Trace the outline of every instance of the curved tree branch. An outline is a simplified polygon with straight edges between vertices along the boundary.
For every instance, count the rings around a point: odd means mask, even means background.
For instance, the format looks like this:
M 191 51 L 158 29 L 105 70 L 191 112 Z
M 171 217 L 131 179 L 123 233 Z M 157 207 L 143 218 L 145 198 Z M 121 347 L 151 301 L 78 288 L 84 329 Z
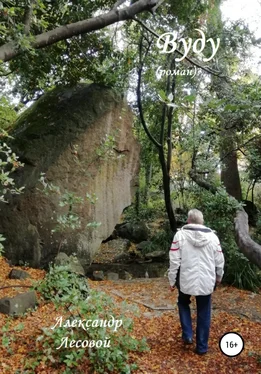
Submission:
M 191 169 L 189 173 L 190 178 L 199 186 L 214 194 L 218 191 L 216 187 L 207 182 L 200 176 L 197 173 L 194 169 Z
M 148 11 L 157 5 L 160 0 L 139 0 L 132 5 L 119 9 L 113 9 L 107 13 L 85 20 L 58 27 L 50 31 L 37 35 L 31 45 L 32 48 L 37 49 L 46 47 L 66 39 L 83 34 L 89 33 L 93 31 L 99 30 L 120 21 L 129 20 L 133 19 L 135 15 L 145 11 Z M 0 59 L 4 62 L 11 60 L 21 53 L 14 41 L 5 44 L 0 47 Z
M 252 240 L 249 234 L 248 221 L 248 216 L 246 212 L 242 210 L 238 210 L 236 216 L 234 223 L 235 222 L 236 241 L 243 254 L 248 258 L 250 262 L 256 265 L 261 269 L 261 245 L 258 244 Z
M 256 135 L 254 136 L 238 146 L 238 147 L 233 149 L 225 154 L 218 162 L 215 166 L 216 167 L 227 157 L 231 155 L 231 153 L 238 151 L 239 151 L 245 155 L 241 149 L 241 147 L 245 147 L 248 143 L 250 143 L 255 140 L 260 139 L 261 139 L 261 137 L 260 135 Z
M 238 246 L 242 253 L 248 258 L 250 262 L 256 265 L 261 269 L 261 245 L 260 245 L 252 240 L 249 234 L 248 221 L 248 215 L 243 209 L 239 209 L 236 214 L 235 222 L 235 226 L 236 240 Z M 198 176 L 195 170 L 191 169 L 189 173 L 190 177 L 201 187 L 209 191 L 214 194 L 218 191 L 216 187 L 208 183 Z
M 139 65 L 140 63 L 138 70 L 138 79 L 136 92 L 137 94 L 137 101 L 140 117 L 141 123 L 146 134 L 153 144 L 158 148 L 162 148 L 164 146 L 158 142 L 153 136 L 149 130 L 146 122 L 144 117 L 142 104 L 141 97 L 141 79 L 143 67 L 142 54 L 142 40 L 140 41 L 139 50 Z
M 33 286 L 21 285 L 11 285 L 7 286 L 2 286 L 1 285 L 0 290 L 10 288 L 33 288 Z
M 10 75 L 15 71 L 13 70 L 11 71 L 6 72 L 8 73 L 0 74 L 0 77 L 5 77 Z

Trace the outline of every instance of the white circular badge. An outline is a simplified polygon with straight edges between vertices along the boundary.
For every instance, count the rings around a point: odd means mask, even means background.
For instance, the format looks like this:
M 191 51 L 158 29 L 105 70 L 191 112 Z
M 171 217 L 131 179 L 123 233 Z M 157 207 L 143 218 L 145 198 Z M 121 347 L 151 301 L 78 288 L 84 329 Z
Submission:
M 229 357 L 234 357 L 238 355 L 243 351 L 244 347 L 244 341 L 241 335 L 237 333 L 233 332 L 229 332 L 229 333 L 224 334 L 221 338 L 219 342 L 219 346 L 222 353 Z

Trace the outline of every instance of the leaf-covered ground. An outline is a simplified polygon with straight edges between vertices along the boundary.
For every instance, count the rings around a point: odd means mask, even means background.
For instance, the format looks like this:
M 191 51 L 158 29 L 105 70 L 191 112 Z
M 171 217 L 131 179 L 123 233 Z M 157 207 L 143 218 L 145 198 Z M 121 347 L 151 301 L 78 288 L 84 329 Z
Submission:
M 136 361 L 140 368 L 134 372 L 140 374 L 155 374 L 228 373 L 261 374 L 261 333 L 261 295 L 224 286 L 219 287 L 213 295 L 213 305 L 212 322 L 208 354 L 204 356 L 198 356 L 193 353 L 194 346 L 185 347 L 181 340 L 181 334 L 176 304 L 177 292 L 170 293 L 167 278 L 162 279 L 139 279 L 128 281 L 118 281 L 90 282 L 91 287 L 101 289 L 114 297 L 117 302 L 124 300 L 139 307 L 140 315 L 134 317 L 134 327 L 133 336 L 140 337 L 146 337 L 150 348 L 149 352 L 130 355 L 132 361 Z M 0 314 L 0 331 L 2 340 L 6 335 L 2 328 L 8 324 L 11 336 L 9 347 L 0 346 L 0 373 L 7 374 L 24 373 L 24 363 L 30 352 L 35 349 L 37 336 L 41 335 L 41 328 L 53 326 L 57 316 L 61 316 L 61 311 L 56 311 L 52 303 L 41 303 L 35 311 L 29 312 L 24 316 L 10 320 L 7 316 Z M 243 351 L 238 357 L 230 358 L 222 354 L 219 349 L 219 339 L 223 334 L 232 331 L 237 332 L 242 335 L 246 346 Z M 6 279 L 11 268 L 2 257 L 0 263 L 0 287 L 15 284 L 31 285 L 31 279 L 20 281 Z M 41 363 L 32 373 L 58 374 L 62 372 L 61 368 L 56 370 Z M 0 290 L 0 297 L 11 296 L 27 289 L 12 289 L 6 288 Z M 34 280 L 43 278 L 45 272 L 38 270 L 26 269 Z M 80 368 L 81 373 L 89 373 L 87 363 Z M 195 303 L 193 300 L 192 307 L 193 322 L 195 326 Z M 24 328 L 20 328 L 22 322 Z

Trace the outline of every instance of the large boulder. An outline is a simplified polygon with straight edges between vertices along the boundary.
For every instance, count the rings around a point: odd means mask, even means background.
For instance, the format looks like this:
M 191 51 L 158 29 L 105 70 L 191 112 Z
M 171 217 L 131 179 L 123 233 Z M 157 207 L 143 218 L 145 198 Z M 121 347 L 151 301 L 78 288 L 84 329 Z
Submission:
M 10 298 L 11 297 L 7 297 L 0 299 L 0 313 L 11 315 L 17 315 L 25 313 L 28 309 L 32 309 L 36 306 L 37 300 L 35 291 L 31 291 L 19 294 L 14 297 Z
M 106 275 L 107 280 L 117 280 L 115 281 L 119 280 L 119 274 L 114 272 L 108 272 Z
M 12 269 L 9 274 L 8 277 L 10 279 L 25 279 L 30 278 L 30 275 L 25 271 L 18 269 Z
M 110 89 L 93 84 L 88 86 L 83 84 L 73 88 L 57 89 L 45 95 L 21 115 L 16 124 L 12 134 L 14 138 L 10 145 L 18 155 L 25 166 L 12 174 L 18 186 L 25 186 L 24 194 L 9 196 L 9 204 L 0 204 L 0 232 L 6 237 L 5 246 L 5 254 L 15 264 L 22 260 L 35 267 L 46 264 L 54 258 L 59 251 L 69 254 L 75 253 L 84 267 L 90 264 L 95 253 L 103 240 L 109 237 L 120 217 L 124 208 L 131 204 L 139 163 L 139 146 L 132 133 L 132 113 L 120 94 Z M 71 192 L 84 199 L 84 204 L 76 204 L 73 209 L 80 219 L 80 228 L 57 230 L 57 220 L 60 215 L 66 217 L 71 209 L 69 205 L 60 206 L 61 196 L 67 192 Z M 60 193 L 53 191 L 47 195 L 43 191 L 43 185 L 38 181 L 43 171 L 49 184 L 59 187 Z M 101 226 L 94 228 L 87 225 L 92 222 L 100 222 Z M 88 192 L 89 199 L 85 198 Z

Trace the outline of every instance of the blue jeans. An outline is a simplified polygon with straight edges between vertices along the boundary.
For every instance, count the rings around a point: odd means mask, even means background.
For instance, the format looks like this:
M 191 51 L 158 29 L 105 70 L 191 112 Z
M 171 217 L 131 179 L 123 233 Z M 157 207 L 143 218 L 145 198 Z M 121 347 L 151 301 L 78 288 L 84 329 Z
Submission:
M 200 296 L 196 296 L 197 314 L 196 342 L 196 348 L 198 352 L 207 352 L 208 348 L 208 342 L 210 326 L 211 316 L 211 293 L 210 295 Z M 182 330 L 182 338 L 185 340 L 193 337 L 192 324 L 190 306 L 188 305 L 192 302 L 190 300 L 191 296 L 183 293 L 179 290 L 178 302 L 178 306 L 180 319 Z

